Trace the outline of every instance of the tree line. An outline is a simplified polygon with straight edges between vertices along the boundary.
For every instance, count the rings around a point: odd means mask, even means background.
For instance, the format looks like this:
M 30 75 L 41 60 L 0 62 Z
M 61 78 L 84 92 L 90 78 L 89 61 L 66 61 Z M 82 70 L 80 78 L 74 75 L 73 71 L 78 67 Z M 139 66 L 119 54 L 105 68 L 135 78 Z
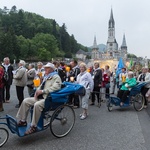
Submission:
M 39 61 L 37 60 L 45 61 L 50 60 L 54 58 L 60 57 L 61 58 L 65 57 L 70 58 L 74 57 L 74 54 L 80 49 L 87 51 L 89 49 L 88 48 L 78 43 L 75 38 L 73 34 L 71 36 L 67 31 L 67 29 L 65 23 L 61 26 L 53 19 L 47 19 L 37 14 L 29 12 L 27 12 L 21 9 L 17 10 L 17 6 L 13 6 L 10 10 L 6 7 L 5 6 L 2 10 L 0 7 L 0 59 L 1 61 L 4 57 L 9 56 L 11 60 L 15 60 L 22 59 L 29 61 Z

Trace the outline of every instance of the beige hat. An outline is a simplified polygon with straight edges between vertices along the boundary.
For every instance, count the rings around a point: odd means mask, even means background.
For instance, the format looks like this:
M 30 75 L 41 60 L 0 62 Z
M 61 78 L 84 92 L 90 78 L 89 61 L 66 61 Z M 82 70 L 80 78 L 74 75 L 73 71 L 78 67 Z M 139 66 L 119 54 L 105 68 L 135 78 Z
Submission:
M 54 71 L 55 69 L 55 68 L 54 64 L 50 63 L 48 63 L 42 67 L 45 67 L 43 68 L 49 67 L 53 69 Z
M 24 64 L 26 64 L 24 60 L 20 60 L 20 62 L 18 62 L 24 66 L 26 65 Z

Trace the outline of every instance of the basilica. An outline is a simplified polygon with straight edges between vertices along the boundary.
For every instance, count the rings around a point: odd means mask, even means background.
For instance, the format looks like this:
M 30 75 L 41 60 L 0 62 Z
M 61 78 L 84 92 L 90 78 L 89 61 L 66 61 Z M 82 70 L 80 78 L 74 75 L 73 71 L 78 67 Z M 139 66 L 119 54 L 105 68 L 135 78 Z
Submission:
M 113 15 L 113 11 L 111 8 L 110 18 L 108 24 L 108 37 L 105 49 L 102 51 L 100 51 L 98 46 L 97 44 L 96 37 L 95 35 L 94 40 L 91 53 L 91 59 L 95 60 L 99 60 L 101 59 L 106 60 L 117 59 L 117 61 L 120 57 L 124 59 L 125 60 L 126 60 L 127 54 L 127 48 L 125 35 L 124 33 L 123 37 L 122 46 L 121 44 L 120 48 L 118 48 L 118 44 L 116 39 L 115 36 L 115 23 Z

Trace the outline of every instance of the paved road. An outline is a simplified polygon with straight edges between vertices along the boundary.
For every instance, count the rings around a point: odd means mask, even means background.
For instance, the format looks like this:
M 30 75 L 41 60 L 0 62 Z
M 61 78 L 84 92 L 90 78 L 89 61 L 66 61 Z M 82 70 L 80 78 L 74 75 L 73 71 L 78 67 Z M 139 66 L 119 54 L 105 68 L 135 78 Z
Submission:
M 96 106 L 89 106 L 89 117 L 85 120 L 80 120 L 79 115 L 83 109 L 80 108 L 75 110 L 76 116 L 76 122 L 74 127 L 70 134 L 63 138 L 58 139 L 54 137 L 51 133 L 49 129 L 45 130 L 45 131 L 34 134 L 33 135 L 20 138 L 16 135 L 10 133 L 9 141 L 0 149 L 3 150 L 42 150 L 40 149 L 47 150 L 105 150 L 149 150 L 150 142 L 150 132 L 149 127 L 150 121 L 148 113 L 149 109 L 140 112 L 136 112 L 133 107 L 122 109 L 115 107 L 112 112 L 108 112 L 107 108 L 105 103 L 103 103 L 100 109 Z M 17 110 L 14 106 L 17 104 L 17 100 L 15 92 L 15 88 L 16 87 L 12 86 L 11 91 L 11 103 L 7 104 L 4 104 L 5 111 L 0 113 L 0 117 L 6 114 L 9 114 L 15 117 Z M 27 89 L 25 89 L 25 97 L 28 97 Z

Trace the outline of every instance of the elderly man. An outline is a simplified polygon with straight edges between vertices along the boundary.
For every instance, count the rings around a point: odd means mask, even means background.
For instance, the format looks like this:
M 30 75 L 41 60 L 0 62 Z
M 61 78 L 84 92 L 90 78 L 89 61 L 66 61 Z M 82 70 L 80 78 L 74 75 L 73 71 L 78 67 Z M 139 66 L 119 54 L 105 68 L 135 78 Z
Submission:
M 19 101 L 19 104 L 18 104 L 14 107 L 19 108 L 24 98 L 24 87 L 26 86 L 27 78 L 27 72 L 25 66 L 25 62 L 24 60 L 20 60 L 19 65 L 18 63 L 19 68 L 15 71 L 13 71 L 14 75 L 13 74 L 14 82 L 15 86 L 16 84 L 16 89 L 17 97 Z
M 10 88 L 12 84 L 13 76 L 13 72 L 12 74 L 13 68 L 10 63 L 10 59 L 7 57 L 5 57 L 4 59 L 4 63 L 3 61 L 2 65 L 4 69 L 4 80 L 3 95 L 3 102 L 4 102 L 8 103 L 10 99 Z
M 58 74 L 58 73 L 53 70 L 55 70 L 55 66 L 51 63 L 47 63 L 44 67 L 45 71 L 45 75 L 42 83 L 41 84 L 37 89 L 35 93 L 34 97 L 26 98 L 22 103 L 19 109 L 16 117 L 20 119 L 19 123 L 18 121 L 18 126 L 25 126 L 27 125 L 26 118 L 27 120 L 27 115 L 30 107 L 33 106 L 34 106 L 33 110 L 33 114 L 32 119 L 31 126 L 29 130 L 25 132 L 26 135 L 30 134 L 36 131 L 37 129 L 37 124 L 39 120 L 41 113 L 44 107 L 44 104 L 45 100 L 49 93 L 59 90 L 61 87 L 61 79 Z
M 94 63 L 93 75 L 91 76 L 93 76 L 94 86 L 93 92 L 92 95 L 92 101 L 91 105 L 94 105 L 95 103 L 95 96 L 96 94 L 98 105 L 99 107 L 100 105 L 100 91 L 102 80 L 102 71 L 99 67 L 99 63 L 95 62 L 97 63 Z

